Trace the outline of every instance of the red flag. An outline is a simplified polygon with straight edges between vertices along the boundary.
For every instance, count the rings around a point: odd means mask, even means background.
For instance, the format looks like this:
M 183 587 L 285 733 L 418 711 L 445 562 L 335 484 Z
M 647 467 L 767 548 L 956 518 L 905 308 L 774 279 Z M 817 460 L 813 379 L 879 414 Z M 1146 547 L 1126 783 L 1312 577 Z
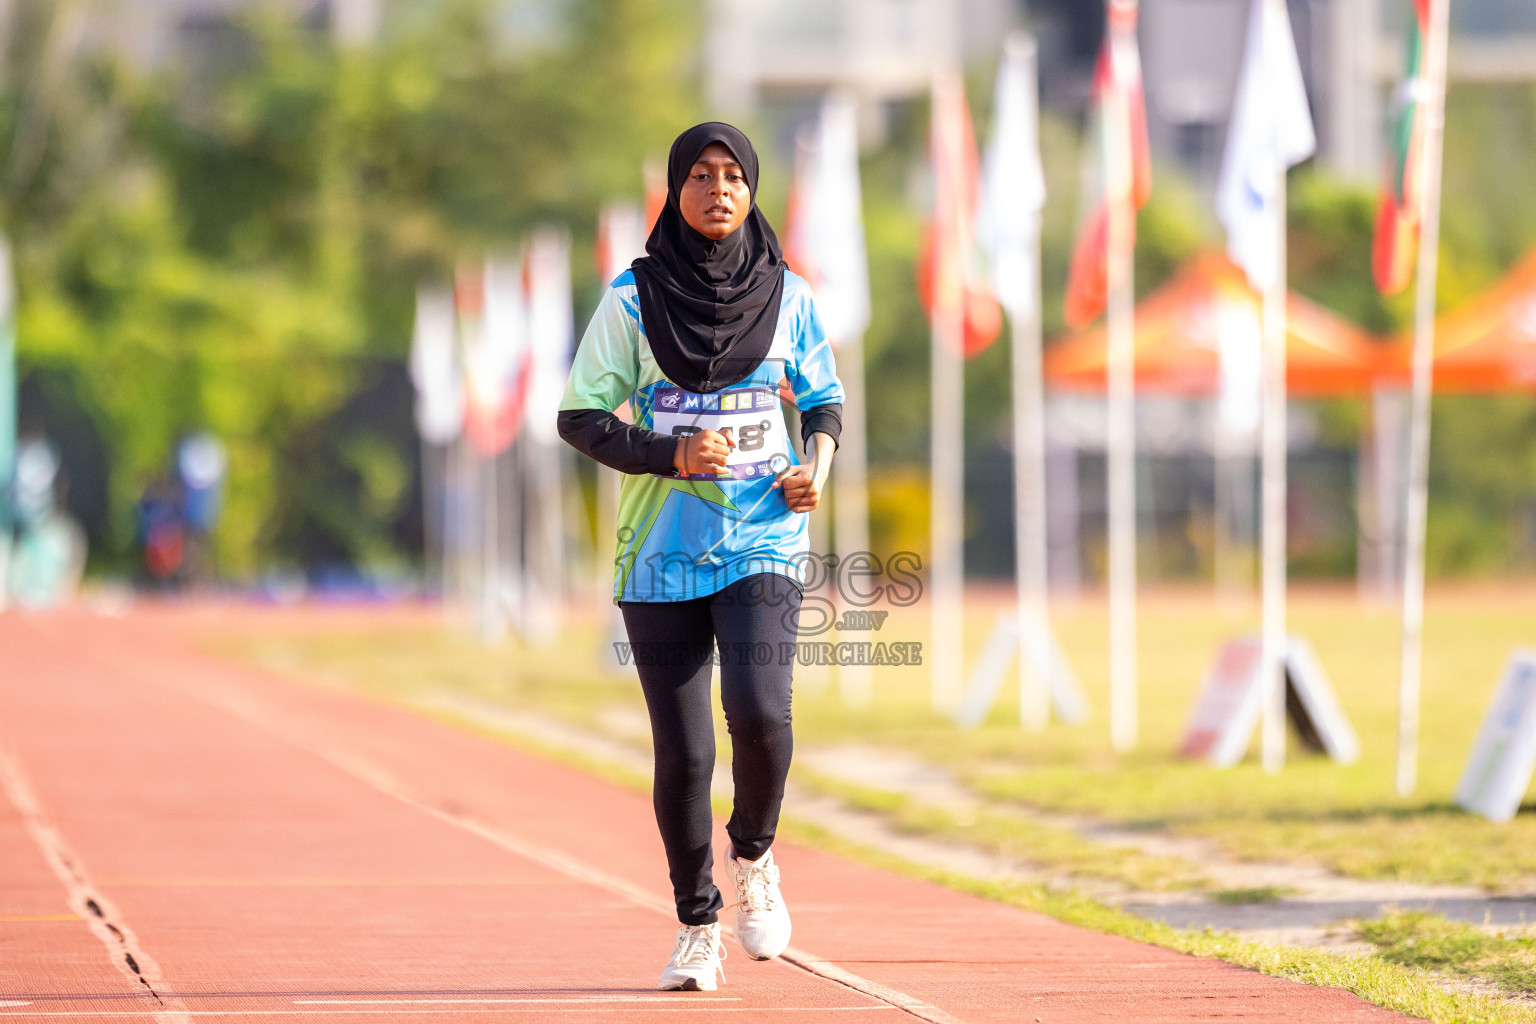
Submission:
M 979 187 L 979 162 L 976 143 L 962 81 L 958 76 L 942 76 L 934 80 L 932 105 L 931 156 L 935 192 L 933 214 L 926 232 L 917 267 L 918 292 L 928 314 L 954 315 L 958 308 L 964 323 L 963 353 L 968 359 L 990 347 L 1002 330 L 1002 312 L 977 256 L 974 222 Z
M 1144 206 L 1151 194 L 1151 165 L 1140 62 L 1136 34 L 1137 0 L 1109 0 L 1105 39 L 1097 62 L 1093 86 L 1093 150 L 1085 165 L 1084 195 L 1090 197 L 1071 260 L 1065 304 L 1066 323 L 1075 328 L 1085 327 L 1105 310 L 1109 289 L 1108 233 L 1112 202 L 1130 202 L 1130 243 L 1134 245 L 1135 211 Z M 1115 195 L 1118 182 L 1129 186 L 1129 195 Z
M 666 204 L 668 195 L 666 165 L 658 160 L 651 159 L 646 161 L 643 169 L 645 193 L 645 231 L 649 233 Z
M 1429 87 L 1424 57 L 1430 20 L 1430 0 L 1414 0 L 1415 19 L 1409 26 L 1406 73 L 1392 94 L 1392 151 L 1379 201 L 1373 249 L 1373 275 L 1378 289 L 1385 294 L 1396 294 L 1406 288 L 1412 276 L 1419 233 L 1419 215 Z
M 454 296 L 466 366 L 466 408 L 465 431 L 481 455 L 491 457 L 507 449 L 521 428 L 532 375 L 534 351 L 528 343 L 526 302 L 521 257 L 515 262 L 488 261 L 483 271 L 463 266 L 455 278 Z

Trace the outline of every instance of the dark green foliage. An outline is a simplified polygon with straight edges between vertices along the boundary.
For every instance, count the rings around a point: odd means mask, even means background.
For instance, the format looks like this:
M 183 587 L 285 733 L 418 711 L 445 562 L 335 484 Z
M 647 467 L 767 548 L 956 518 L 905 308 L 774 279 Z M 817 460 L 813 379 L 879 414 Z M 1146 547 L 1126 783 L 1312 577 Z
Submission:
M 74 54 L 45 42 L 66 28 L 73 4 L 32 0 L 19 4 L 0 99 L 6 230 L 15 241 L 21 291 L 20 354 L 23 375 L 53 367 L 71 374 L 84 409 L 100 424 L 111 468 L 112 525 L 93 537 L 96 554 L 112 561 L 129 539 L 129 511 L 143 484 L 164 466 L 179 433 L 208 427 L 228 440 L 233 462 L 220 544 L 223 567 L 244 573 L 275 561 L 322 560 L 379 563 L 401 558 L 397 528 L 409 511 L 415 454 L 407 401 L 396 386 L 407 347 L 417 282 L 448 277 L 456 260 L 512 244 L 531 223 L 554 219 L 589 237 L 602 200 L 639 194 L 641 159 L 693 115 L 691 3 L 579 0 L 558 37 L 516 50 L 496 27 L 489 4 L 455 0 L 360 52 L 337 51 L 326 33 L 266 11 L 217 31 L 186 61 L 147 75 L 102 50 Z M 360 397 L 383 394 L 392 413 L 383 420 Z M 583 263 L 577 284 L 590 294 L 596 281 Z

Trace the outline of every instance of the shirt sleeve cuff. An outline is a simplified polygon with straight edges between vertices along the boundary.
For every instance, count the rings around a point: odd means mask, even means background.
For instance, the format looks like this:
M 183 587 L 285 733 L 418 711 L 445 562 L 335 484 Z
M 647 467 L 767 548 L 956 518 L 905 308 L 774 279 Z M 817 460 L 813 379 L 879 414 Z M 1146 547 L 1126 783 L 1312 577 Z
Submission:
M 802 443 L 809 449 L 810 438 L 816 433 L 824 433 L 831 437 L 835 449 L 840 446 L 840 438 L 842 427 L 842 403 L 831 403 L 802 411 L 801 417 Z
M 656 433 L 651 439 L 647 454 L 647 469 L 650 473 L 663 476 L 678 476 L 674 464 L 675 452 L 680 439 L 671 435 Z

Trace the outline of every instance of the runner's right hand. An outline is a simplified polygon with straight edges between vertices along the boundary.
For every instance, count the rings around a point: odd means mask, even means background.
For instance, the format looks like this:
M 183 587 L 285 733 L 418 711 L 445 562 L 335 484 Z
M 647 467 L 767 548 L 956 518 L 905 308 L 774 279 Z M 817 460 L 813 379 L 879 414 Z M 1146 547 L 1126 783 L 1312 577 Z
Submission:
M 673 466 L 684 476 L 713 473 L 720 475 L 727 473 L 726 462 L 729 449 L 736 447 L 728 427 L 723 433 L 708 428 L 680 439 L 674 454 Z

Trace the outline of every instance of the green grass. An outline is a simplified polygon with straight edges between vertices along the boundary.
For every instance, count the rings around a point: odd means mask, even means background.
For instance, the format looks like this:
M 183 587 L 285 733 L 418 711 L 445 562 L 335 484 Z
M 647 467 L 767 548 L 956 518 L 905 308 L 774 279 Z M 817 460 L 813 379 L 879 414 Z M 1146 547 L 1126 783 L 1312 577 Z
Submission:
M 1009 882 L 988 882 L 915 864 L 876 848 L 849 842 L 803 822 L 786 820 L 780 830 L 788 838 L 998 902 L 1042 913 L 1073 925 L 1198 956 L 1218 958 L 1238 966 L 1311 985 L 1340 987 L 1382 1007 L 1439 1024 L 1536 1024 L 1536 1007 L 1521 1002 L 1445 988 L 1433 972 L 1376 956 L 1268 946 L 1214 931 L 1179 929 L 1110 907 L 1076 890 L 1058 890 L 1046 886 Z
M 1255 628 L 1253 614 L 1221 614 L 1202 592 L 1146 594 L 1140 608 L 1140 744 L 1132 755 L 1116 756 L 1107 742 L 1107 629 L 1102 605 L 1087 603 L 1057 609 L 1060 638 L 1089 698 L 1092 718 L 1081 726 L 1055 725 L 1038 737 L 1019 731 L 1015 693 L 1008 687 L 982 727 L 962 732 L 931 711 L 928 672 L 922 668 L 876 668 L 874 704 L 861 710 L 844 707 L 824 669 L 797 671 L 796 739 L 805 745 L 872 744 L 945 766 L 977 791 L 994 799 L 1213 840 L 1229 857 L 1319 863 L 1353 877 L 1483 886 L 1491 891 L 1527 889 L 1536 883 L 1536 814 L 1498 825 L 1455 809 L 1450 797 L 1504 662 L 1512 648 L 1536 643 L 1536 590 L 1432 591 L 1427 607 L 1420 791 L 1406 801 L 1393 793 L 1398 629 L 1392 608 L 1363 608 L 1345 591 L 1295 592 L 1289 611 L 1292 631 L 1309 638 L 1362 742 L 1361 761 L 1345 767 L 1295 750 L 1284 772 L 1267 776 L 1252 760 L 1222 771 L 1173 757 L 1201 679 L 1222 640 Z M 467 637 L 437 629 L 399 630 L 385 634 L 272 636 L 224 642 L 226 648 L 278 669 L 296 669 L 395 700 L 443 688 L 552 713 L 593 726 L 607 707 L 641 708 L 638 688 L 628 675 L 601 671 L 596 658 L 602 631 L 589 625 L 568 631 L 553 647 L 526 649 L 510 641 L 490 651 Z M 879 639 L 924 640 L 927 624 L 922 605 L 891 615 Z M 996 617 L 997 604 L 973 599 L 968 616 L 966 643 L 974 658 Z
M 1436 971 L 1495 984 L 1507 991 L 1526 996 L 1536 995 L 1536 937 L 1516 932 L 1496 932 L 1449 920 L 1440 915 L 1421 912 L 1397 912 L 1357 925 L 1360 935 L 1378 947 L 1377 956 L 1389 962 Z
M 1004 811 L 985 809 L 975 813 L 959 814 L 940 807 L 916 804 L 899 793 L 854 785 L 809 771 L 798 771 L 797 782 L 807 790 L 838 797 L 847 807 L 884 815 L 897 830 L 910 834 L 960 841 L 993 854 L 1022 861 L 1046 871 L 1070 875 L 1078 879 L 1109 882 L 1144 891 L 1163 891 L 1201 888 L 1207 880 L 1189 864 L 1177 859 L 1146 854 L 1134 849 L 1092 842 L 1070 830 L 1038 822 Z
M 996 799 L 1212 840 L 1232 858 L 1319 863 L 1352 877 L 1483 886 L 1492 891 L 1525 889 L 1536 882 L 1536 814 L 1496 825 L 1452 807 L 1452 792 L 1510 650 L 1536 644 L 1536 587 L 1530 592 L 1461 590 L 1432 593 L 1428 602 L 1419 791 L 1407 800 L 1394 794 L 1398 628 L 1393 608 L 1362 608 L 1347 591 L 1296 592 L 1289 608 L 1291 630 L 1309 639 L 1361 741 L 1362 758 L 1348 767 L 1291 748 L 1287 768 L 1277 776 L 1264 773 L 1252 758 L 1226 771 L 1174 757 L 1202 678 L 1223 640 L 1256 629 L 1255 616 L 1219 614 L 1205 594 L 1149 594 L 1140 607 L 1140 742 L 1135 753 L 1117 757 L 1108 744 L 1107 630 L 1102 605 L 1084 604 L 1058 611 L 1058 632 L 1090 701 L 1092 720 L 1080 726 L 1054 725 L 1042 736 L 1021 733 L 1014 694 L 1008 688 L 983 726 L 965 733 L 937 720 L 929 709 L 926 672 L 891 670 L 877 676 L 878 705 L 862 712 L 844 709 L 829 695 L 801 701 L 796 710 L 799 735 L 808 743 L 862 742 L 890 747 L 948 767 L 976 790 Z M 978 651 L 995 612 L 979 608 L 969 617 L 968 648 Z M 886 627 L 921 639 L 926 623 L 910 617 Z
M 1246 905 L 1272 903 L 1286 898 L 1294 890 L 1281 886 L 1263 886 L 1215 890 L 1208 893 L 1209 898 L 1215 902 L 1228 905 Z

